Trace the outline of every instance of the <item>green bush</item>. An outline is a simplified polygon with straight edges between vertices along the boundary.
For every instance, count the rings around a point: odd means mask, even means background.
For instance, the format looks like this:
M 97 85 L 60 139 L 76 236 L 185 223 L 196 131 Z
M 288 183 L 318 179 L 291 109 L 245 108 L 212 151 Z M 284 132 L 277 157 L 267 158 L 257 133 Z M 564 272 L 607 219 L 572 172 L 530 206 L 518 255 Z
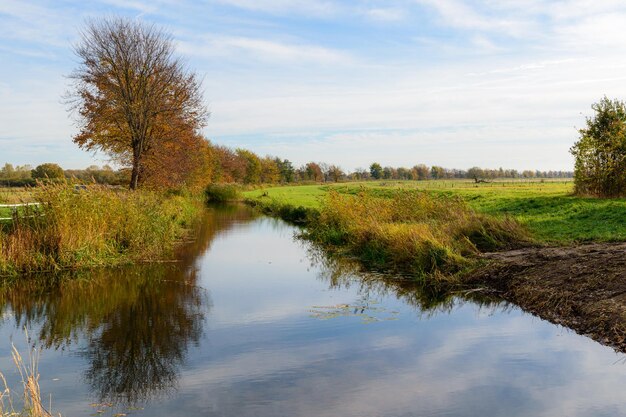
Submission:
M 236 201 L 242 199 L 242 192 L 240 186 L 231 184 L 210 184 L 205 190 L 205 194 L 207 202 L 214 203 L 221 203 L 231 201 Z
M 626 195 L 626 104 L 618 100 L 610 100 L 605 96 L 601 101 L 592 105 L 595 114 L 593 118 L 586 118 L 586 128 L 580 130 L 580 139 L 570 150 L 576 159 L 574 176 L 575 182 L 575 190 L 577 194 L 604 197 L 616 197 Z

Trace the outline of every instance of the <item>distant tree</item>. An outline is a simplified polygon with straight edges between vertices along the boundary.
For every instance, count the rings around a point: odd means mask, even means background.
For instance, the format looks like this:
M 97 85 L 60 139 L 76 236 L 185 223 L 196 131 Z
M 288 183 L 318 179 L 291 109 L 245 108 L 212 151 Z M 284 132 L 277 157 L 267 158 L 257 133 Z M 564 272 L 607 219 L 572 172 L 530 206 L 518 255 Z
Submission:
M 304 174 L 307 180 L 320 182 L 324 180 L 324 174 L 319 164 L 312 162 L 308 162 L 305 167 Z
M 428 179 L 430 175 L 430 171 L 428 167 L 427 166 L 423 164 L 418 164 L 420 165 L 416 165 L 413 169 L 417 175 L 417 180 L 424 180 Z
M 229 148 L 222 146 L 212 146 L 213 156 L 212 182 L 225 182 L 229 183 L 234 182 L 243 182 L 246 174 L 247 162 L 245 159 L 240 157 L 236 152 Z
M 37 179 L 59 179 L 64 178 L 64 172 L 62 168 L 58 164 L 52 163 L 45 163 L 36 167 L 32 172 L 32 178 Z
M 5 163 L 4 167 L 0 170 L 0 177 L 3 179 L 13 179 L 16 175 L 16 173 L 15 169 L 12 164 L 8 163 Z
M 485 173 L 483 169 L 478 167 L 473 167 L 467 170 L 467 177 L 472 179 L 477 183 L 485 179 Z
M 261 182 L 262 169 L 262 165 L 261 160 L 256 154 L 248 150 L 239 148 L 236 151 L 237 156 L 242 159 L 245 163 L 245 174 L 243 180 L 244 183 L 249 184 L 255 184 Z
M 383 174 L 383 170 L 382 166 L 378 163 L 375 162 L 370 165 L 370 175 L 372 178 L 377 180 L 382 178 Z
M 364 180 L 369 179 L 370 175 L 369 171 L 364 168 L 356 168 L 354 172 L 350 174 L 350 178 L 356 180 Z
M 269 156 L 261 159 L 261 182 L 264 183 L 272 184 L 280 182 L 281 178 L 281 173 L 279 167 L 274 159 Z
M 337 182 L 343 178 L 345 174 L 344 173 L 339 166 L 335 165 L 330 165 L 328 168 L 327 175 L 330 181 Z
M 280 181 L 282 182 L 289 183 L 295 181 L 295 170 L 292 164 L 289 160 L 285 159 L 281 161 L 280 158 L 275 158 L 274 160 L 279 170 L 280 174 Z
M 406 180 L 412 179 L 411 171 L 408 169 L 403 167 L 399 167 L 398 169 L 397 167 L 397 175 L 399 179 Z
M 607 197 L 613 197 L 626 195 L 626 104 L 622 101 L 604 98 L 591 106 L 596 115 L 586 119 L 586 127 L 579 130 L 580 138 L 570 150 L 575 158 L 575 169 L 574 174 L 575 190 L 577 194 Z
M 442 167 L 438 166 L 432 166 L 431 169 L 431 177 L 434 179 L 441 179 L 445 178 L 446 174 L 446 170 Z
M 82 149 L 105 151 L 132 168 L 130 188 L 135 189 L 139 186 L 146 160 L 153 147 L 168 141 L 176 141 L 181 134 L 189 136 L 195 133 L 204 125 L 208 114 L 203 104 L 199 81 L 193 73 L 189 73 L 181 61 L 174 57 L 174 45 L 170 35 L 154 26 L 122 18 L 109 18 L 88 23 L 75 50 L 80 66 L 70 75 L 74 82 L 70 96 L 73 109 L 78 110 L 80 131 L 73 139 Z

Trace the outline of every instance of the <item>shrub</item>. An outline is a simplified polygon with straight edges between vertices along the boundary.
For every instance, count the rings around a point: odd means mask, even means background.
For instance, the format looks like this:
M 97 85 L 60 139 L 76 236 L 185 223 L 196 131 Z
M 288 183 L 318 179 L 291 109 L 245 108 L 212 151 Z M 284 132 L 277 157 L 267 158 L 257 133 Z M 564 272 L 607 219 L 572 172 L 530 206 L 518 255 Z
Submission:
M 290 223 L 302 225 L 311 223 L 315 219 L 317 218 L 318 212 L 314 209 L 284 203 L 271 198 L 263 201 L 255 199 L 246 199 L 246 203 L 262 212 L 262 213 L 280 218 Z
M 205 194 L 207 202 L 220 203 L 231 201 L 235 201 L 240 200 L 242 196 L 241 192 L 241 188 L 237 185 L 229 184 L 210 184 L 205 190 Z

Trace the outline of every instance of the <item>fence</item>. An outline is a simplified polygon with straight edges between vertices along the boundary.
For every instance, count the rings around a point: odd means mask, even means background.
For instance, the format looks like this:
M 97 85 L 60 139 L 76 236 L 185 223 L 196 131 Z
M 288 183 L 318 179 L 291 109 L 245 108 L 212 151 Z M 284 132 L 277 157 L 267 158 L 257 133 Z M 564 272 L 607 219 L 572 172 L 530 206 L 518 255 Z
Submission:
M 0 204 L 0 209 L 8 209 L 11 213 L 11 217 L 0 217 L 0 221 L 3 221 L 12 220 L 18 216 L 18 211 L 20 207 L 30 207 L 34 206 L 35 207 L 40 205 L 40 203 L 21 203 L 17 204 Z M 34 217 L 32 216 L 22 216 L 25 217 Z

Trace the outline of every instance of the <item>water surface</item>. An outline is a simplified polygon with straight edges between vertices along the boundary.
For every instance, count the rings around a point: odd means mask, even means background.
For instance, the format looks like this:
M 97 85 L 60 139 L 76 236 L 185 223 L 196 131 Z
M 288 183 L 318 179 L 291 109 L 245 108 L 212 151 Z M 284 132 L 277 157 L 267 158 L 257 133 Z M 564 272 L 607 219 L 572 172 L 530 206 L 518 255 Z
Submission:
M 433 297 L 395 279 L 357 272 L 351 264 L 329 260 L 293 236 L 297 230 L 279 220 L 256 216 L 245 208 L 210 209 L 197 232 L 197 239 L 180 253 L 181 262 L 96 271 L 22 286 L 0 296 L 0 367 L 13 386 L 19 381 L 10 359 L 11 342 L 24 353 L 30 344 L 40 350 L 41 391 L 52 397 L 52 411 L 68 416 L 124 414 L 142 416 L 334 416 L 626 416 L 626 366 L 623 356 L 586 338 L 536 318 L 510 305 L 474 296 Z

